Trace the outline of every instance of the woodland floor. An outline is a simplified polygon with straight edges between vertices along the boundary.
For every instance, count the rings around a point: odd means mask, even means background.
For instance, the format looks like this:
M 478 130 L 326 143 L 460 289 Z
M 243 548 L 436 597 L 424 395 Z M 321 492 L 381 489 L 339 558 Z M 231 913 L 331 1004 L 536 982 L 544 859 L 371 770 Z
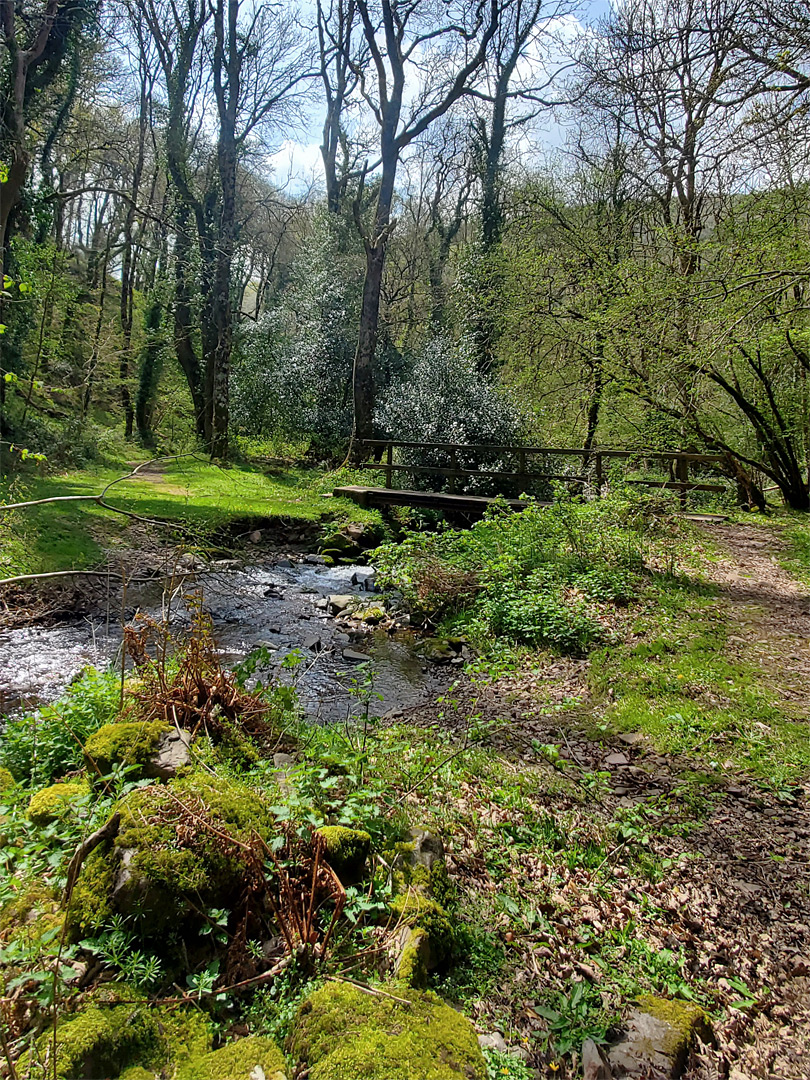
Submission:
M 693 757 L 660 753 L 642 732 L 607 735 L 598 722 L 607 709 L 590 694 L 589 661 L 558 660 L 540 671 L 503 677 L 488 684 L 459 686 L 454 709 L 441 702 L 411 717 L 425 727 L 468 724 L 464 716 L 498 718 L 503 726 L 490 743 L 512 771 L 537 767 L 532 747 L 552 743 L 589 785 L 586 800 L 559 790 L 540 791 L 537 801 L 554 815 L 648 821 L 643 841 L 660 872 L 639 871 L 620 840 L 597 870 L 578 867 L 558 876 L 548 915 L 552 932 L 515 934 L 509 979 L 475 1005 L 479 1027 L 499 1027 L 513 1045 L 530 1046 L 541 1023 L 533 1005 L 582 978 L 599 992 L 618 956 L 613 944 L 630 919 L 641 929 L 647 951 L 669 950 L 682 956 L 684 984 L 678 990 L 710 1002 L 717 1045 L 704 1047 L 691 1064 L 689 1078 L 808 1080 L 810 1071 L 810 784 L 785 787 L 726 772 L 721 783 L 702 789 L 687 781 L 702 764 Z M 706 526 L 719 557 L 700 566 L 700 577 L 718 586 L 715 614 L 733 627 L 726 643 L 731 657 L 755 664 L 794 720 L 805 718 L 810 697 L 810 594 L 779 564 L 780 540 L 772 528 L 732 524 Z M 463 891 L 489 893 L 498 886 L 480 856 L 480 839 L 456 832 L 448 854 Z M 483 820 L 497 827 L 507 813 L 489 791 L 468 792 Z M 524 860 L 526 879 L 549 868 Z M 529 1053 L 530 1064 L 548 1068 L 549 1062 Z M 607 782 L 594 790 L 591 778 L 602 774 Z

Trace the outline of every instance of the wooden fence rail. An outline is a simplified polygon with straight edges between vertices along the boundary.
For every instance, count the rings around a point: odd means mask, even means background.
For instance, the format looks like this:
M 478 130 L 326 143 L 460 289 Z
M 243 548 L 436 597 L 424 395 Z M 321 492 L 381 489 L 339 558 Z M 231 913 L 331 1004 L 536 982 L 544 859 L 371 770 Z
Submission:
M 415 476 L 440 476 L 446 479 L 450 494 L 456 494 L 458 479 L 482 478 L 512 480 L 522 492 L 534 481 L 560 480 L 579 483 L 592 482 L 595 495 L 600 497 L 605 481 L 605 461 L 625 460 L 648 463 L 654 461 L 671 467 L 676 479 L 659 480 L 655 479 L 629 478 L 624 482 L 636 485 L 678 491 L 683 503 L 688 491 L 725 492 L 728 485 L 690 477 L 690 467 L 702 466 L 719 470 L 726 460 L 723 456 L 677 451 L 633 451 L 597 448 L 565 448 L 516 445 L 436 443 L 390 440 L 366 440 L 359 444 L 360 468 L 384 473 L 386 489 L 392 489 L 394 473 L 409 473 Z M 571 473 L 529 468 L 528 458 L 538 455 L 557 457 L 580 457 L 581 471 Z M 425 451 L 447 454 L 448 465 L 424 465 L 396 462 L 393 455 L 396 449 Z M 469 457 L 508 456 L 518 461 L 518 469 L 470 468 L 459 464 L 459 454 Z

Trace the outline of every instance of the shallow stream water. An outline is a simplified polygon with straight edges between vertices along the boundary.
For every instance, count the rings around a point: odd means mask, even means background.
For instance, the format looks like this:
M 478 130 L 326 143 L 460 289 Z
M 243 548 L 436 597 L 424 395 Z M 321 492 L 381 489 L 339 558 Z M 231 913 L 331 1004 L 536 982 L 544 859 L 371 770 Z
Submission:
M 382 629 L 368 632 L 341 625 L 316 603 L 331 594 L 355 594 L 368 598 L 361 579 L 368 569 L 354 566 L 329 567 L 283 559 L 252 567 L 213 571 L 185 583 L 182 594 L 176 594 L 170 604 L 161 582 L 129 590 L 123 614 L 117 601 L 78 621 L 0 631 L 0 714 L 56 699 L 87 664 L 103 667 L 120 661 L 121 617 L 127 622 L 139 611 L 157 618 L 167 609 L 172 627 L 178 630 L 190 623 L 189 599 L 202 593 L 204 608 L 213 619 L 215 638 L 226 664 L 237 662 L 259 646 L 266 646 L 273 660 L 260 674 L 296 683 L 304 711 L 311 718 L 334 723 L 362 707 L 350 688 L 358 676 L 357 663 L 342 656 L 346 648 L 370 655 L 375 689 L 384 700 L 373 700 L 374 712 L 381 714 L 402 710 L 425 700 L 443 684 L 445 677 L 416 653 L 412 636 L 405 631 L 392 635 Z M 295 670 L 282 669 L 282 660 L 295 649 L 303 658 Z

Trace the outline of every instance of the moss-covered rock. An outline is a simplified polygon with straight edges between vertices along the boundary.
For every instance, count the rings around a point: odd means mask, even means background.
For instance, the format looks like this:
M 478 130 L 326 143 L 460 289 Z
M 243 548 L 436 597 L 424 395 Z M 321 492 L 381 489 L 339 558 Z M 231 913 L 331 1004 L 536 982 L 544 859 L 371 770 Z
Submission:
M 452 955 L 454 947 L 454 930 L 452 922 L 444 908 L 434 899 L 414 890 L 398 895 L 391 906 L 392 918 L 400 928 L 396 977 L 412 986 L 425 986 L 428 972 L 446 965 Z
M 6 943 L 19 942 L 29 950 L 33 950 L 42 943 L 54 939 L 61 930 L 64 919 L 59 893 L 54 889 L 39 883 L 21 883 L 14 895 L 0 908 L 0 933 Z
M 625 1035 L 610 1051 L 610 1061 L 619 1069 L 631 1073 L 653 1071 L 658 1076 L 679 1077 L 686 1067 L 691 1049 L 697 1036 L 707 1042 L 711 1040 L 711 1030 L 706 1012 L 694 1003 L 675 999 L 666 999 L 649 995 L 640 997 L 627 1018 Z
M 255 1080 L 257 1066 L 261 1069 L 266 1080 L 288 1080 L 285 1058 L 272 1039 L 256 1036 L 251 1036 L 231 1043 L 219 1049 L 188 1061 L 178 1069 L 176 1080 Z
M 58 1025 L 56 1035 L 57 1042 L 56 1069 L 50 1067 L 49 1080 L 79 1080 L 84 1077 L 118 1077 L 124 1067 L 136 1062 L 160 1060 L 163 1050 L 160 1029 L 156 1015 L 144 1006 L 121 1005 L 107 1007 L 96 1005 L 83 1008 L 80 1013 Z M 18 1075 L 28 1076 L 32 1064 L 52 1059 L 52 1032 L 48 1031 L 37 1042 L 35 1051 L 24 1056 L 17 1065 Z M 38 1075 L 32 1069 L 31 1075 Z
M 16 785 L 16 781 L 12 773 L 6 767 L 0 767 L 0 793 L 5 792 L 12 788 Z
M 324 826 L 316 832 L 324 839 L 326 858 L 344 885 L 354 884 L 361 879 L 371 847 L 371 837 L 366 831 L 340 826 Z
M 103 776 L 109 774 L 115 766 L 121 765 L 146 767 L 150 759 L 156 752 L 163 736 L 170 734 L 174 729 L 167 723 L 160 721 L 124 721 L 104 725 L 90 736 L 85 745 L 85 755 L 91 766 L 96 765 Z
M 474 1080 L 484 1080 L 488 1072 L 474 1030 L 467 1020 L 433 994 L 397 989 L 395 995 L 366 993 L 350 985 L 330 983 L 310 996 L 300 1008 L 288 1047 L 298 1062 L 309 1068 L 308 1080 Z
M 66 815 L 76 801 L 88 795 L 89 787 L 85 781 L 68 781 L 48 786 L 35 793 L 29 801 L 27 812 L 29 818 L 35 825 L 44 825 L 60 819 Z
M 56 1071 L 50 1065 L 49 1080 L 83 1080 L 87 1077 L 125 1078 L 129 1080 L 152 1080 L 157 1075 L 173 1076 L 188 1058 L 201 1058 L 210 1048 L 210 1036 L 204 1017 L 195 1010 L 177 1010 L 152 1006 L 136 992 L 122 984 L 113 984 L 95 993 L 93 999 L 75 1014 L 61 1021 L 57 1028 Z M 33 1053 L 26 1053 L 17 1064 L 18 1076 L 37 1076 L 36 1062 L 52 1061 L 52 1031 L 48 1030 L 38 1039 Z
M 154 785 L 133 791 L 120 803 L 121 824 L 115 841 L 100 847 L 87 859 L 74 892 L 69 922 L 84 933 L 103 925 L 113 911 L 138 917 L 143 935 L 160 937 L 169 925 L 182 933 L 184 920 L 204 906 L 227 907 L 245 884 L 245 851 L 255 834 L 268 842 L 276 824 L 256 792 L 242 784 L 196 770 L 163 785 Z

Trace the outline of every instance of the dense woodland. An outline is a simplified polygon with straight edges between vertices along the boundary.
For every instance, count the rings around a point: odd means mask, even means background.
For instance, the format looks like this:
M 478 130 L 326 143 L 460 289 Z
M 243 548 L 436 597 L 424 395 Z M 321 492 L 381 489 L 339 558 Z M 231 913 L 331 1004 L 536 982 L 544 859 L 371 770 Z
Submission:
M 810 46 L 807 0 L 131 0 L 0 0 L 0 981 L 0 1078 L 12 1080 L 801 1080 L 810 1075 Z M 371 475 L 426 491 L 358 491 Z M 290 166 L 320 147 L 317 167 Z
M 810 21 L 800 0 L 627 0 L 596 24 L 568 0 L 496 0 L 454 3 L 337 0 L 299 9 L 258 2 L 18 3 L 3 6 L 1 227 L 3 231 L 2 439 L 8 468 L 9 445 L 78 460 L 114 436 L 162 446 L 198 437 L 214 457 L 227 457 L 241 438 L 308 440 L 323 454 L 356 437 L 409 434 L 459 440 L 515 433 L 539 443 L 699 449 L 728 454 L 729 470 L 780 492 L 790 507 L 808 509 L 808 110 Z M 303 185 L 270 169 L 269 154 L 322 119 L 322 181 Z M 537 136 L 537 124 L 554 125 L 565 145 L 550 151 Z

